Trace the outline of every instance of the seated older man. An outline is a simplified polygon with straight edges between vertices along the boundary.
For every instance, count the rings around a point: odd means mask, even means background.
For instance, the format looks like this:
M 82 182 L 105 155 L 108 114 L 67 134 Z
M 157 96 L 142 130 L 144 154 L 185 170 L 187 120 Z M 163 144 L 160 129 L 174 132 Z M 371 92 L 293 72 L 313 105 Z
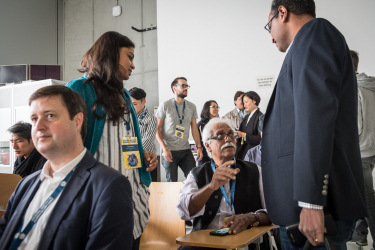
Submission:
M 181 219 L 186 220 L 193 219 L 193 231 L 204 229 L 217 229 L 223 226 L 230 226 L 229 234 L 236 234 L 244 230 L 249 226 L 269 225 L 271 223 L 266 212 L 263 192 L 263 188 L 261 176 L 261 169 L 256 164 L 235 159 L 237 135 L 230 121 L 226 119 L 216 118 L 212 118 L 203 131 L 202 139 L 209 155 L 212 159 L 208 162 L 191 170 L 180 192 L 179 199 L 176 209 Z M 183 246 L 179 249 L 206 249 L 194 247 Z

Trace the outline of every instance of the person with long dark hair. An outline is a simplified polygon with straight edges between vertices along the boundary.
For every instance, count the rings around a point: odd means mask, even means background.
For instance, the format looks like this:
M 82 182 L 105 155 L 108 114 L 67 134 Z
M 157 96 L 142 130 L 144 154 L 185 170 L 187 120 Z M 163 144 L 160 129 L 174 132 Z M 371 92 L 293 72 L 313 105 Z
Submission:
M 205 103 L 201 112 L 201 119 L 197 124 L 200 137 L 201 145 L 204 145 L 202 141 L 202 134 L 205 126 L 209 121 L 210 120 L 215 117 L 218 117 L 219 110 L 220 108 L 216 101 L 212 100 L 210 100 Z M 203 147 L 203 158 L 199 161 L 198 162 L 198 166 L 199 166 L 211 160 L 211 159 L 208 155 L 205 147 Z
M 244 94 L 242 98 L 243 103 L 245 108 L 248 113 L 243 120 L 240 126 L 239 131 L 237 131 L 239 138 L 237 141 L 237 158 L 243 160 L 248 150 L 260 144 L 261 136 L 258 130 L 259 122 L 259 117 L 263 114 L 258 108 L 261 98 L 257 93 L 253 91 L 249 91 Z
M 157 164 L 156 154 L 143 150 L 141 135 L 137 115 L 128 92 L 123 86 L 123 80 L 128 80 L 135 67 L 133 63 L 135 45 L 129 38 L 116 32 L 111 31 L 103 34 L 86 53 L 81 61 L 82 68 L 78 71 L 85 74 L 80 78 L 69 82 L 66 86 L 71 88 L 82 96 L 87 106 L 88 112 L 88 123 L 87 134 L 84 145 L 97 160 L 119 171 L 128 178 L 132 188 L 134 224 L 133 235 L 133 249 L 139 249 L 140 238 L 149 218 L 149 186 L 151 182 L 151 176 L 149 172 L 153 170 Z

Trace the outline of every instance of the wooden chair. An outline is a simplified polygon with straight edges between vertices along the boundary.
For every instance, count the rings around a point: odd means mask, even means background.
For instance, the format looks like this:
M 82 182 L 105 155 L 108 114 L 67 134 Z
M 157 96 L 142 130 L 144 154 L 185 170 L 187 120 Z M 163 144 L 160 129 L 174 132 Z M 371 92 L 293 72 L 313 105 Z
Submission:
M 150 217 L 147 225 L 142 235 L 140 242 L 140 250 L 166 250 L 171 249 L 176 250 L 179 246 L 176 242 L 176 238 L 185 235 L 185 221 L 180 219 L 176 211 L 176 205 L 178 200 L 180 188 L 184 185 L 180 182 L 152 182 L 150 186 L 150 198 L 149 202 L 150 210 Z
M 0 219 L 4 216 L 5 210 L 0 210 Z
M 8 202 L 11 195 L 14 191 L 18 184 L 22 179 L 20 175 L 14 174 L 0 174 L 0 210 L 5 210 Z

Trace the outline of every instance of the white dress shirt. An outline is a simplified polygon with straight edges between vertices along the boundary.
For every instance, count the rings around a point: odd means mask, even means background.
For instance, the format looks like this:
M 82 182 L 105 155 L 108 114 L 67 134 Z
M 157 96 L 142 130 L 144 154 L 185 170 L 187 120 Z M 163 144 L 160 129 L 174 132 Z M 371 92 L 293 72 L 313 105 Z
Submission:
M 82 159 L 87 151 L 85 147 L 84 150 L 74 159 L 66 165 L 57 171 L 53 173 L 53 177 L 49 176 L 50 163 L 48 160 L 45 164 L 40 175 L 41 183 L 38 190 L 35 195 L 28 207 L 25 214 L 23 223 L 22 230 L 23 231 L 33 216 L 46 200 L 50 197 L 54 190 L 58 187 L 60 183 L 69 173 Z M 55 199 L 44 212 L 29 233 L 21 243 L 17 250 L 32 250 L 37 249 L 46 225 L 53 210 L 63 190 Z
M 257 107 L 256 109 L 251 112 L 248 118 L 246 125 L 247 125 L 253 115 L 258 109 Z
M 184 182 L 184 184 L 180 191 L 179 196 L 179 200 L 176 206 L 176 210 L 179 216 L 183 220 L 189 220 L 203 215 L 205 210 L 205 204 L 199 212 L 194 215 L 190 215 L 188 208 L 190 201 L 192 195 L 196 193 L 199 189 L 196 182 L 194 177 L 191 172 L 190 172 L 187 178 Z M 232 216 L 232 212 L 230 207 L 223 196 L 218 210 L 215 217 L 212 221 L 208 226 L 207 229 L 218 229 L 224 222 L 224 218 Z M 266 208 L 265 204 L 261 171 L 261 169 L 258 165 L 259 175 L 259 186 L 261 202 L 263 209 L 257 210 L 258 212 L 262 211 L 266 212 Z M 224 185 L 224 189 L 227 196 L 231 203 L 230 181 Z M 234 207 L 233 209 L 233 214 L 235 214 Z

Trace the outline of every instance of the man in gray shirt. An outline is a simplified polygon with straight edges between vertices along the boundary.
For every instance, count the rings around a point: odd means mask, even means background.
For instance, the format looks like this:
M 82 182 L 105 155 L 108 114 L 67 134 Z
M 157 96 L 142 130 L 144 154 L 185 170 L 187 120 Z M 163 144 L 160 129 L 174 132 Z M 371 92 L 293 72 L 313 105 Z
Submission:
M 156 116 L 158 121 L 158 125 L 156 137 L 163 151 L 162 164 L 166 171 L 166 175 L 168 182 L 176 182 L 178 166 L 181 168 L 186 178 L 190 171 L 196 164 L 188 141 L 189 137 L 190 126 L 191 126 L 193 138 L 198 148 L 197 155 L 197 161 L 201 160 L 202 156 L 202 146 L 200 143 L 200 139 L 196 121 L 198 117 L 195 105 L 185 99 L 189 85 L 187 85 L 187 79 L 183 77 L 178 77 L 171 83 L 171 88 L 175 96 L 172 98 L 160 104 Z

